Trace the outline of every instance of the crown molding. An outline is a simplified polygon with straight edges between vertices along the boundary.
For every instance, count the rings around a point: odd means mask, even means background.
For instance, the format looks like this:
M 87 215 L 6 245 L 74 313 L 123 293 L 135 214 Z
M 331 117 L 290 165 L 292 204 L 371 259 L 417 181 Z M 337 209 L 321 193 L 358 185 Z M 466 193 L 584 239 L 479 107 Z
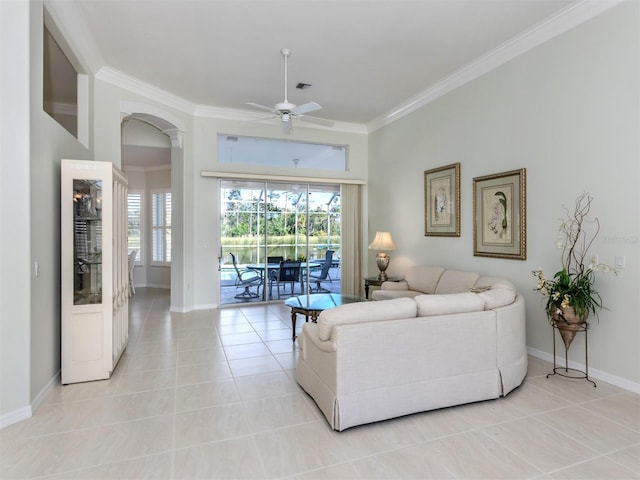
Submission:
M 417 94 L 395 108 L 367 123 L 367 132 L 372 132 L 401 118 L 426 105 L 467 83 L 472 81 L 536 47 L 572 29 L 622 2 L 624 0 L 580 0 L 571 4 L 554 15 L 478 58 L 437 83 Z
M 549 18 L 501 45 L 470 63 L 386 113 L 365 124 L 338 122 L 331 128 L 307 124 L 296 128 L 311 128 L 360 134 L 368 134 L 405 116 L 454 90 L 559 35 L 566 32 L 622 2 L 624 0 L 578 0 Z M 108 66 L 104 66 L 97 71 L 96 78 L 166 106 L 196 117 L 241 121 L 268 121 L 261 114 L 245 110 L 197 104 L 119 71 Z
M 196 117 L 238 121 L 249 121 L 266 122 L 272 119 L 264 119 L 264 114 L 247 110 L 196 104 L 115 69 L 105 66 L 100 69 L 96 75 L 97 79 L 177 110 Z M 368 134 L 366 125 L 346 122 L 336 122 L 335 126 L 330 128 L 306 123 L 303 127 L 299 123 L 295 128 L 310 128 L 361 134 Z
M 96 78 L 100 80 L 162 104 L 187 114 L 193 115 L 196 108 L 196 104 L 141 80 L 108 66 L 103 66 L 96 75 Z
M 97 79 L 154 101 L 158 102 L 165 106 L 173 108 L 187 114 L 192 115 L 196 107 L 196 104 L 174 94 L 143 81 L 110 67 L 102 67 L 96 75 Z
M 193 115 L 197 117 L 241 121 L 255 121 L 260 119 L 265 114 L 257 114 L 247 110 L 205 105 L 196 105 Z

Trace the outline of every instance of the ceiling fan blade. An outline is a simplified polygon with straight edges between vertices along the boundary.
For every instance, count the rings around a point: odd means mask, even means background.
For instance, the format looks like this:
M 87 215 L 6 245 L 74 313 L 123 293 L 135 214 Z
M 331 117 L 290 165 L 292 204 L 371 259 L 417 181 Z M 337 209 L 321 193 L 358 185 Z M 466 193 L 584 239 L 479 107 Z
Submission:
M 303 122 L 314 123 L 320 125 L 327 126 L 325 127 L 330 127 L 334 126 L 335 122 L 322 118 L 312 116 L 304 115 L 300 115 L 296 117 Z
M 243 120 L 242 123 L 254 123 L 272 119 L 277 118 L 279 118 L 279 115 L 275 114 L 265 116 L 261 116 L 257 118 L 253 118 L 248 120 Z
M 259 110 L 261 110 L 269 112 L 274 114 L 279 115 L 279 112 L 272 107 L 270 107 L 263 105 L 251 102 L 247 102 L 246 105 L 248 105 Z
M 309 102 L 302 105 L 298 106 L 296 106 L 292 111 L 292 113 L 299 115 L 305 114 L 311 112 L 319 110 L 322 108 L 318 103 L 314 102 Z

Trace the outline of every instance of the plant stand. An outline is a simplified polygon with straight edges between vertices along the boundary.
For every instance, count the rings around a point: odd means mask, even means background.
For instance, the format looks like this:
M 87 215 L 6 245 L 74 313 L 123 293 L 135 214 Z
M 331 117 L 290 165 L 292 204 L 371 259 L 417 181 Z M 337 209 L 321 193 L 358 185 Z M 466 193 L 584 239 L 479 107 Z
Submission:
M 567 378 L 578 379 L 584 379 L 593 384 L 594 387 L 597 387 L 596 383 L 589 378 L 588 373 L 588 335 L 589 323 L 585 321 L 584 323 L 580 324 L 578 328 L 572 329 L 576 332 L 583 332 L 585 340 L 585 371 L 571 368 L 568 367 L 568 353 L 569 347 L 565 344 L 565 367 L 558 367 L 556 361 L 556 330 L 561 331 L 564 326 L 554 321 L 552 324 L 553 330 L 553 354 L 554 362 L 553 373 L 547 374 L 546 379 L 553 375 L 559 375 Z

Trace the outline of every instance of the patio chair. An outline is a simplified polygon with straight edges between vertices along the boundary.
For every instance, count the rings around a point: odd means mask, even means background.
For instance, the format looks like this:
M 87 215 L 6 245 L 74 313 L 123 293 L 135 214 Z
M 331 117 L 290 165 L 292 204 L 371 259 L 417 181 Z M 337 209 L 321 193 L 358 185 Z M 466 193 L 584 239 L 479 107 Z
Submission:
M 242 299 L 247 299 L 258 298 L 260 287 L 263 283 L 262 276 L 257 272 L 253 270 L 247 269 L 240 270 L 237 264 L 236 258 L 234 254 L 230 253 L 235 271 L 237 275 L 236 282 L 235 281 L 236 287 L 244 287 L 244 291 L 241 293 L 235 296 L 235 298 Z M 255 293 L 249 290 L 253 287 L 257 287 Z
M 318 272 L 310 272 L 309 277 L 309 282 L 315 282 L 316 286 L 308 291 L 315 293 L 329 292 L 330 290 L 323 287 L 321 285 L 322 282 L 333 282 L 329 272 L 332 265 L 334 250 L 327 250 L 324 262 Z
M 271 298 L 273 283 L 276 282 L 278 293 L 278 300 L 280 297 L 280 285 L 289 283 L 291 286 L 291 295 L 294 295 L 294 286 L 296 282 L 300 282 L 301 286 L 300 291 L 301 295 L 303 293 L 303 289 L 301 281 L 301 262 L 297 261 L 286 261 L 281 261 L 279 269 L 271 272 L 269 281 L 270 283 L 269 288 L 270 296 Z

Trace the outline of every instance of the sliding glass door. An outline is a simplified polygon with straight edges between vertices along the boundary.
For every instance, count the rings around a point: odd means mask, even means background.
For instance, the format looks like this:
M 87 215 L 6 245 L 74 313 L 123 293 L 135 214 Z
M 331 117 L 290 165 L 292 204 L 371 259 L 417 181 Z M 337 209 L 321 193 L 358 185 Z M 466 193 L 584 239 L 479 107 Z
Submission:
M 220 281 L 221 289 L 220 296 L 222 305 L 283 300 L 289 296 L 304 293 L 325 291 L 340 292 L 341 216 L 340 187 L 336 185 L 323 185 L 222 180 L 220 187 L 221 202 L 220 223 L 221 239 Z M 285 270 L 280 268 L 280 261 L 299 262 L 298 281 L 281 281 Z

